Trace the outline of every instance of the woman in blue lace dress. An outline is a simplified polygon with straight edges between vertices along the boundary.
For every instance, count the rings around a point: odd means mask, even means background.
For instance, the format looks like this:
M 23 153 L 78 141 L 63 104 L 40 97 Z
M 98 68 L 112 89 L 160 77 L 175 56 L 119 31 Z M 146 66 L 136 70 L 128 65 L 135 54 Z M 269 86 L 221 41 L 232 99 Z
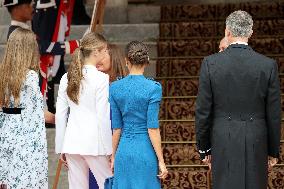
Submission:
M 108 44 L 108 52 L 104 58 L 103 60 L 96 64 L 96 68 L 100 71 L 105 73 L 109 75 L 110 81 L 109 80 L 110 83 L 114 81 L 118 78 L 120 78 L 126 76 L 128 73 L 125 63 L 125 58 L 123 53 L 119 47 L 117 45 L 113 44 Z M 90 172 L 89 176 L 89 180 L 90 184 L 89 185 L 89 189 L 98 189 L 98 187 L 95 178 L 91 172 Z
M 0 113 L 0 184 L 6 184 L 8 189 L 48 189 L 48 170 L 47 147 L 45 126 L 44 122 L 43 99 L 42 95 L 40 91 L 38 74 L 39 66 L 39 55 L 36 37 L 32 31 L 19 28 L 11 34 L 8 40 L 7 47 L 2 64 L 0 64 L 0 71 L 1 75 L 0 84 L 0 109 L 3 109 Z
M 145 67 L 149 64 L 149 57 L 148 48 L 142 42 L 134 41 L 127 45 L 126 49 L 127 65 L 129 71 L 129 75 L 123 79 L 112 83 L 110 90 L 110 99 L 112 115 L 112 126 L 114 130 L 113 135 L 113 144 L 112 167 L 114 167 L 114 189 L 161 189 L 160 179 L 164 179 L 167 175 L 167 171 L 162 154 L 158 117 L 159 111 L 159 107 L 162 95 L 162 89 L 160 84 L 152 80 L 146 79 L 143 75 Z

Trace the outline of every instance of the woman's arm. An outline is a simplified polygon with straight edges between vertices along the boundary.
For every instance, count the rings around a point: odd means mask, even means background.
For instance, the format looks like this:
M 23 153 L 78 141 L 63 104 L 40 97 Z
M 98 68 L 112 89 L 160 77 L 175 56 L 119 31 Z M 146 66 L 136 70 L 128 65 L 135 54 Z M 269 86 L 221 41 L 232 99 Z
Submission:
M 110 160 L 111 162 L 110 161 L 111 165 L 111 169 L 113 173 L 114 170 L 114 164 L 115 156 L 117 149 L 120 139 L 121 133 L 121 129 L 114 129 L 113 131 L 112 142 L 113 152 Z
M 112 144 L 113 150 L 112 156 L 114 157 L 116 153 L 120 138 L 121 134 L 121 129 L 114 129 L 113 131 L 112 142 L 113 140 Z
M 106 155 L 111 155 L 112 151 L 112 134 L 111 125 L 110 114 L 109 93 L 109 79 L 108 75 L 104 74 L 105 75 L 100 75 L 100 77 L 95 81 L 93 82 L 97 82 L 97 87 L 95 95 L 96 101 L 96 114 L 98 126 L 100 130 L 102 143 Z
M 69 105 L 68 104 L 66 91 L 67 85 L 67 74 L 65 74 L 61 79 L 59 87 L 57 100 L 56 105 L 56 110 L 55 119 L 56 127 L 55 146 L 55 152 L 57 153 L 61 153 L 62 151 L 63 144 L 64 140 L 65 132 L 67 124 L 68 112 Z
M 115 90 L 113 86 L 111 86 L 110 89 L 110 98 L 109 98 L 111 109 L 111 120 L 113 132 L 112 141 L 112 145 L 113 151 L 111 159 L 111 166 L 112 170 L 114 166 L 114 160 L 115 156 L 118 146 L 120 140 L 122 125 L 122 115 L 118 105 L 113 96 L 115 94 L 116 94 Z
M 162 89 L 160 84 L 156 83 L 154 89 L 151 94 L 148 107 L 147 116 L 147 124 L 148 132 L 152 145 L 154 149 L 159 162 L 160 174 L 157 176 L 162 179 L 166 178 L 168 172 L 165 165 L 162 150 L 161 143 L 161 139 L 159 125 L 159 115 L 160 103 L 162 96 Z
M 153 128 L 151 129 L 152 128 L 148 129 L 149 136 L 154 149 L 157 156 L 159 162 L 164 162 L 163 154 L 162 152 L 161 141 L 160 130 L 159 128 L 155 129 Z
M 44 115 L 45 121 L 46 123 L 55 124 L 55 114 L 52 113 L 47 110 L 44 111 Z

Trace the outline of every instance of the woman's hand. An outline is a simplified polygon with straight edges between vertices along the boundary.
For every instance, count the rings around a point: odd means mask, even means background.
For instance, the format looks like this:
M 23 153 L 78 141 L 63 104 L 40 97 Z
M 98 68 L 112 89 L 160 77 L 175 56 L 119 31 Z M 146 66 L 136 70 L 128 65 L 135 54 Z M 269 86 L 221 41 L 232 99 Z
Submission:
M 60 159 L 61 161 L 68 170 L 68 166 L 65 154 L 63 153 L 64 154 L 60 154 Z
M 110 165 L 112 172 L 113 175 L 114 173 L 114 161 L 115 159 L 113 155 L 111 155 L 110 160 Z
M 44 111 L 44 115 L 45 121 L 46 123 L 55 124 L 55 115 L 52 113 L 46 110 Z
M 159 166 L 160 174 L 159 173 L 158 177 L 163 180 L 164 179 L 167 177 L 168 173 L 168 171 L 164 162 L 159 162 Z
M 211 169 L 211 155 L 205 156 L 205 159 L 202 160 L 202 162 L 209 166 L 210 171 Z
M 277 164 L 278 160 L 277 158 L 269 157 L 268 158 L 268 170 L 271 171 L 273 167 Z

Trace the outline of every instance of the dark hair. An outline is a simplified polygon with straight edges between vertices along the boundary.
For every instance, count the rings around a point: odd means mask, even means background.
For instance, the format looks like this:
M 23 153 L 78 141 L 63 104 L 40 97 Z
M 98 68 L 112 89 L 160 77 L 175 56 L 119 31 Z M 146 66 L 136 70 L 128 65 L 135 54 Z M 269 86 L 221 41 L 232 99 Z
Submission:
M 9 13 L 11 13 L 13 9 L 17 6 L 19 5 L 11 5 L 13 6 L 8 6 L 7 9 Z
M 117 45 L 113 44 L 108 44 L 108 48 L 110 57 L 111 64 L 110 77 L 110 82 L 116 81 L 115 80 L 119 77 L 123 77 L 127 75 L 128 73 L 128 71 L 125 63 L 125 57 L 123 53 L 119 47 Z
M 129 43 L 128 43 L 125 50 L 126 57 L 132 65 L 140 65 L 149 64 L 149 51 L 147 46 L 143 43 L 139 41 L 133 41 Z
M 14 8 L 20 5 L 25 4 L 31 4 L 33 0 L 20 0 L 17 2 L 19 3 L 14 5 L 8 6 L 7 5 L 7 9 L 10 14 Z

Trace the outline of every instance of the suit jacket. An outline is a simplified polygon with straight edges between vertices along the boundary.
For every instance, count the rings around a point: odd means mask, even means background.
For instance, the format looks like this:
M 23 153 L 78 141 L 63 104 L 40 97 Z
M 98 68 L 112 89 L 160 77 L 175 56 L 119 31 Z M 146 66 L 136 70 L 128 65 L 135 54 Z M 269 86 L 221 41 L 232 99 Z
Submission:
M 110 117 L 110 106 L 108 101 L 109 95 L 109 79 L 108 75 L 98 71 L 95 66 L 85 65 L 83 69 L 84 78 L 81 82 L 81 86 L 78 105 L 69 99 L 66 91 L 68 83 L 67 74 L 63 76 L 60 82 L 56 107 L 56 132 L 55 147 L 56 153 L 64 153 L 86 155 L 110 155 L 112 152 L 112 135 Z M 70 113 L 68 116 L 68 111 L 70 108 Z
M 206 57 L 203 62 L 200 74 L 199 89 L 196 105 L 196 124 L 197 144 L 201 154 L 209 154 L 211 148 L 212 156 L 213 186 L 218 189 L 237 188 L 266 189 L 267 183 L 267 156 L 279 157 L 281 118 L 281 102 L 277 63 L 273 60 L 254 51 L 250 46 L 235 44 L 229 46 L 225 51 Z

